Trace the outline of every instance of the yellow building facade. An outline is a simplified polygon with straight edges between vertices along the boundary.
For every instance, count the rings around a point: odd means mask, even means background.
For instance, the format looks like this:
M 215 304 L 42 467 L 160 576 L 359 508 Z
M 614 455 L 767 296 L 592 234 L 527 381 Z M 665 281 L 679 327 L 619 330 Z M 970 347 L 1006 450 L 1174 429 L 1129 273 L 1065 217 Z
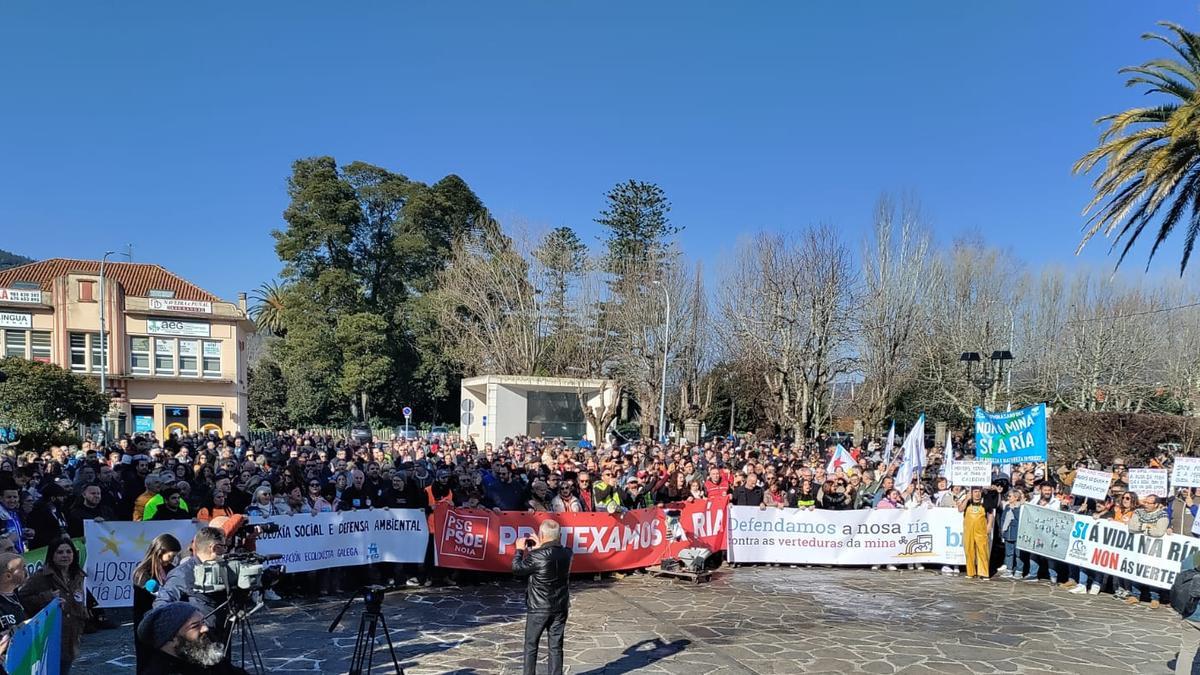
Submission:
M 99 261 L 53 258 L 0 271 L 0 345 L 3 355 L 49 362 L 96 379 L 97 385 L 105 360 L 100 334 L 100 305 L 103 301 L 107 338 L 107 387 L 113 398 L 108 433 L 156 432 L 161 438 L 170 433 L 247 430 L 247 339 L 255 328 L 247 315 L 245 294 L 236 303 L 224 301 L 155 264 L 111 262 L 105 264 L 102 299 Z

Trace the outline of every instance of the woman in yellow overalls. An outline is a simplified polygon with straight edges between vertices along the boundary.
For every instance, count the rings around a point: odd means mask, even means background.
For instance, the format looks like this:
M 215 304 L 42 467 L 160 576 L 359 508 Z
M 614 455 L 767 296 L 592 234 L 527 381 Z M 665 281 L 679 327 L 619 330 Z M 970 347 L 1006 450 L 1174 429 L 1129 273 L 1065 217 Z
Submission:
M 963 513 L 963 539 L 966 561 L 967 578 L 975 577 L 984 580 L 990 578 L 989 563 L 990 552 L 989 535 L 993 528 L 994 511 L 986 506 L 983 499 L 983 491 L 981 487 L 972 487 L 969 496 L 958 503 L 958 510 Z

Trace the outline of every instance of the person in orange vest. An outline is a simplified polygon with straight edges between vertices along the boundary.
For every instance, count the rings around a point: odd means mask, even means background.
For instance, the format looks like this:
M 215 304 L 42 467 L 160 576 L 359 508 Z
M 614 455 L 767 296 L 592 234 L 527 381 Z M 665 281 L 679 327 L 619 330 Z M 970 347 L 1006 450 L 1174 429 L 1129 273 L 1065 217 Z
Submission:
M 441 502 L 445 502 L 453 506 L 454 502 L 454 494 L 449 482 L 451 474 L 449 470 L 441 469 L 437 473 L 435 482 L 426 488 L 426 492 L 428 504 L 431 509 Z

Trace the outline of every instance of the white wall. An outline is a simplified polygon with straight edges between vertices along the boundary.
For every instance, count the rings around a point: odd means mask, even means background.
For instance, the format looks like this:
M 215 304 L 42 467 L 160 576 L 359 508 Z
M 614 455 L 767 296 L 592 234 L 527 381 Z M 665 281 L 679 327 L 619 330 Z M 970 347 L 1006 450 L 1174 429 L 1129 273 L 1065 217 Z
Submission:
M 528 430 L 527 426 L 528 414 L 525 390 L 503 385 L 489 385 L 488 402 L 489 411 L 487 428 L 485 432 L 485 438 L 495 445 L 507 438 L 525 435 Z

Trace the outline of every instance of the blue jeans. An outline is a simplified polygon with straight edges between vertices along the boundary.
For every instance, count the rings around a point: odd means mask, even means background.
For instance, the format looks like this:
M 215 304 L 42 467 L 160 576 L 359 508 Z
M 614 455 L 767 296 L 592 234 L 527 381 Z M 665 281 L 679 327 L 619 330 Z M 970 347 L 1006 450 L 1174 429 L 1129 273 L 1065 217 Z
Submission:
M 1148 591 L 1150 596 L 1151 601 L 1156 601 L 1160 600 L 1160 591 L 1154 587 L 1146 586 L 1140 586 L 1136 583 L 1132 583 L 1130 592 L 1131 596 L 1140 600 L 1143 594 L 1143 591 Z
M 1047 564 L 1049 579 L 1053 582 L 1057 582 L 1058 576 L 1058 571 L 1055 563 L 1058 561 L 1048 560 L 1042 556 L 1030 554 L 1027 558 L 1028 562 L 1028 567 L 1027 576 L 1037 579 L 1043 562 Z
M 1018 554 L 1018 550 L 1015 541 L 1005 541 L 1005 550 L 1004 563 L 1010 571 L 1015 574 L 1021 575 L 1020 569 L 1024 568 L 1023 562 Z
M 1094 571 L 1090 571 L 1083 567 L 1079 567 L 1079 573 L 1078 582 L 1084 586 L 1093 585 L 1103 587 L 1106 583 L 1108 579 L 1108 575 L 1102 572 Z

